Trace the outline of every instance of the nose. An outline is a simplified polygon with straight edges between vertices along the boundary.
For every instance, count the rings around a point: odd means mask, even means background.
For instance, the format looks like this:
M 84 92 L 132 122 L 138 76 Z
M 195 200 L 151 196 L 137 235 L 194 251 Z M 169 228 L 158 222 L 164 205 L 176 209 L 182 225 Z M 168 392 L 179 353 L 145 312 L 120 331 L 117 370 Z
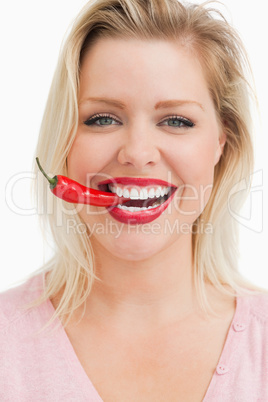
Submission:
M 125 133 L 122 141 L 123 143 L 120 148 L 118 155 L 118 160 L 120 164 L 125 165 L 131 165 L 137 169 L 137 170 L 141 170 L 147 166 L 152 166 L 156 165 L 159 161 L 161 157 L 160 151 L 157 145 L 156 140 L 157 133 L 152 131 L 154 130 L 143 127 L 135 127 L 127 129 Z

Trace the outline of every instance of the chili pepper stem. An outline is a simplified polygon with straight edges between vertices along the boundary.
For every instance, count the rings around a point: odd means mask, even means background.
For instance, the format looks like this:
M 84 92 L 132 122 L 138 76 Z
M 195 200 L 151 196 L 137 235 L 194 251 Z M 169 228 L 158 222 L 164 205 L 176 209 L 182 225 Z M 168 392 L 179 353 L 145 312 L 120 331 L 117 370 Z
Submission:
M 46 174 L 41 165 L 39 161 L 39 159 L 40 158 L 36 157 L 36 161 L 39 168 L 42 173 L 46 178 L 49 182 L 50 183 L 50 187 L 53 188 L 56 186 L 57 182 L 57 178 L 55 177 L 51 178 Z

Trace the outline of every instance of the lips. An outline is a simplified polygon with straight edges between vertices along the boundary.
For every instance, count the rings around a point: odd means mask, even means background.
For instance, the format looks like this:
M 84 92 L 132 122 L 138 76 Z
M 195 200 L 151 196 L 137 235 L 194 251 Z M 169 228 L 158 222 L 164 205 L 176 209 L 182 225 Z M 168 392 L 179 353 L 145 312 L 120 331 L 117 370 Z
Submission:
M 117 177 L 110 179 L 100 182 L 99 181 L 99 186 L 101 185 L 105 185 L 110 183 L 112 184 L 116 184 L 116 183 L 128 186 L 129 185 L 145 186 L 156 185 L 162 185 L 164 186 L 177 187 L 172 184 L 160 179 L 144 178 L 124 177 Z
M 109 191 L 116 194 L 120 197 L 131 199 L 122 205 L 106 208 L 112 217 L 120 222 L 134 225 L 148 223 L 154 220 L 160 216 L 168 206 L 172 199 L 177 188 L 171 183 L 158 179 L 146 178 L 118 177 L 103 181 L 98 184 L 99 189 L 103 191 Z

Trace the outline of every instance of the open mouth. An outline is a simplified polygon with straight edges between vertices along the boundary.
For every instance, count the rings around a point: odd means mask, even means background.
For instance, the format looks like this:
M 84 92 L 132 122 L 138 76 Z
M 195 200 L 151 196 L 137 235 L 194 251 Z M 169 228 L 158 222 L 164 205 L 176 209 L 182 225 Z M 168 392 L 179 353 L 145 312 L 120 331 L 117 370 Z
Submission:
M 114 206 L 106 207 L 110 215 L 115 219 L 123 223 L 132 225 L 149 223 L 158 218 L 167 208 L 174 196 L 177 189 L 177 187 L 172 184 L 160 179 L 150 178 L 120 177 L 113 177 L 115 178 L 98 183 L 98 186 L 101 191 L 110 192 L 117 195 L 118 197 L 127 199 L 127 201 Z
M 111 208 L 117 208 L 123 211 L 136 212 L 140 212 L 157 208 L 166 202 L 176 190 L 177 188 L 173 186 L 154 185 L 146 186 L 130 185 L 126 186 L 119 183 L 106 183 L 98 185 L 101 191 L 110 192 L 124 198 L 129 198 L 131 199 L 123 204 L 119 204 Z

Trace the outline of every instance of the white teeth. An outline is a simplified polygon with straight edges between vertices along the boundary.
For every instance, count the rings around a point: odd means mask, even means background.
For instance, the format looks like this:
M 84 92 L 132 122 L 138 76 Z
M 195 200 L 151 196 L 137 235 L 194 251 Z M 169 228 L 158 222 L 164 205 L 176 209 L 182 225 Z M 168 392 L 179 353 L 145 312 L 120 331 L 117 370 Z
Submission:
M 157 207 L 159 205 L 154 206 L 144 207 L 138 208 L 140 207 L 127 207 L 123 205 L 119 204 L 118 203 L 117 208 L 125 210 L 132 212 L 139 212 L 144 210 L 153 209 Z
M 123 192 L 123 194 L 122 194 L 124 198 L 129 198 L 129 194 L 130 196 L 129 191 L 128 189 L 124 189 Z
M 162 196 L 161 195 L 161 187 L 158 187 L 155 192 L 155 196 L 158 197 Z
M 109 183 L 108 187 L 111 192 L 116 193 L 118 192 L 116 191 L 120 188 L 119 187 L 117 188 L 114 186 L 110 184 Z
M 154 189 L 150 189 L 148 195 L 149 198 L 153 198 L 157 195 L 155 195 L 155 190 Z
M 140 190 L 140 199 L 144 200 L 147 199 L 148 199 L 148 192 L 146 188 L 144 188 Z
M 130 198 L 133 199 L 140 199 L 140 195 L 137 189 L 133 188 L 130 190 Z
M 165 186 L 166 187 L 159 186 L 156 188 L 143 187 L 139 188 L 126 188 L 114 185 L 115 184 L 109 184 L 108 186 L 110 191 L 116 194 L 120 197 L 128 198 L 136 200 L 140 199 L 141 200 L 145 200 L 149 198 L 155 198 L 164 197 L 169 192 L 170 188 Z
M 121 197 L 123 194 L 123 189 L 119 187 L 118 186 L 117 191 L 113 191 L 116 192 L 119 197 Z

